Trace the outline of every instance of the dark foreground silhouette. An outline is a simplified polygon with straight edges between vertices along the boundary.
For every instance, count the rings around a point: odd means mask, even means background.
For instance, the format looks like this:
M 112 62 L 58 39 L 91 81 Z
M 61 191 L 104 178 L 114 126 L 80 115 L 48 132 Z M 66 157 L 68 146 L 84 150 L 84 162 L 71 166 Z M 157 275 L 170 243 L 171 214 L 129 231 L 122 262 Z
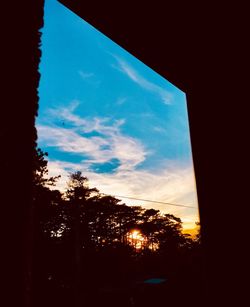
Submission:
M 31 275 L 32 285 L 33 305 L 38 307 L 43 306 L 144 306 L 176 304 L 176 306 L 190 303 L 193 307 L 199 300 L 201 271 L 201 250 L 199 233 L 193 240 L 189 235 L 182 234 L 182 223 L 180 219 L 170 214 L 161 214 L 158 210 L 150 209 L 145 209 L 139 206 L 127 206 L 118 199 L 111 196 L 104 196 L 95 188 L 89 188 L 88 179 L 79 172 L 70 174 L 67 191 L 63 194 L 53 187 L 58 177 L 48 178 L 46 155 L 38 148 L 34 162 L 33 183 L 33 219 L 34 231 L 32 271 Z

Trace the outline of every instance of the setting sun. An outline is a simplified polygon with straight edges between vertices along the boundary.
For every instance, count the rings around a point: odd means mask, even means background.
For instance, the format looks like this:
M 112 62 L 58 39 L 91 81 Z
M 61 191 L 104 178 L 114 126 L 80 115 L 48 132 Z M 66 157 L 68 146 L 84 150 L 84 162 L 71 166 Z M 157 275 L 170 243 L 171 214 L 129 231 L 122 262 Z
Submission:
M 131 237 L 132 239 L 136 239 L 136 240 L 140 238 L 141 237 L 141 233 L 137 230 L 133 230 L 131 233 Z
M 143 247 L 143 243 L 145 243 L 145 238 L 139 230 L 135 229 L 133 230 L 131 230 L 127 235 L 127 239 L 130 244 L 134 246 L 134 248 L 139 249 L 141 249 Z

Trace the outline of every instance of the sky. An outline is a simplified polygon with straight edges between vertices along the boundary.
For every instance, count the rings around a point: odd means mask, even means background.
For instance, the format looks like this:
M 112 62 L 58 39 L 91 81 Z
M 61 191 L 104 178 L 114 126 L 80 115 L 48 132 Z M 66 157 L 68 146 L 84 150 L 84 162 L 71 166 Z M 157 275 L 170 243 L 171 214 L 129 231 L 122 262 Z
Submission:
M 184 228 L 193 228 L 199 219 L 198 205 L 189 129 L 186 96 L 183 92 L 64 6 L 55 0 L 46 0 L 44 11 L 44 26 L 42 30 L 41 57 L 39 68 L 41 75 L 39 86 L 39 110 L 36 125 L 38 133 L 38 146 L 43 150 L 48 152 L 48 167 L 50 176 L 62 175 L 56 186 L 61 190 L 65 189 L 69 174 L 78 170 L 89 179 L 89 185 L 97 188 L 103 193 L 191 206 L 195 208 L 188 208 L 135 200 L 119 197 L 126 205 L 140 205 L 146 208 L 155 208 L 164 213 L 174 214 L 182 219 Z

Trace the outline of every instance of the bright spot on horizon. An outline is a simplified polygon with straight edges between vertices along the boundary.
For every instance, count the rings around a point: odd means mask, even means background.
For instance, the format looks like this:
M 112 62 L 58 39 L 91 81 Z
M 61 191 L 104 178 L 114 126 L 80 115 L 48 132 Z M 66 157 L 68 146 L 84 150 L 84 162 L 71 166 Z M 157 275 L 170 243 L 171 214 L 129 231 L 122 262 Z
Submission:
M 140 231 L 137 230 L 133 230 L 131 233 L 131 239 L 133 239 L 143 241 L 144 239 L 141 234 Z
M 148 209 L 153 208 L 165 213 L 169 213 L 181 218 L 184 228 L 195 228 L 195 222 L 199 221 L 198 205 L 189 131 L 186 96 L 183 92 L 112 41 L 58 2 L 54 0 L 45 0 L 44 27 L 42 31 L 42 54 L 39 70 L 41 74 L 39 89 L 39 115 L 36 121 L 38 136 L 38 146 L 49 154 L 48 160 L 49 176 L 62 175 L 56 187 L 61 190 L 65 189 L 69 172 L 81 171 L 89 180 L 90 187 L 96 187 L 103 193 L 111 195 L 121 195 L 136 198 L 194 206 L 194 209 L 120 198 L 126 205 L 139 205 Z
M 135 229 L 136 230 L 131 230 L 127 235 L 127 239 L 130 244 L 136 249 L 141 249 L 143 246 L 144 241 L 146 240 L 145 238 L 140 231 Z

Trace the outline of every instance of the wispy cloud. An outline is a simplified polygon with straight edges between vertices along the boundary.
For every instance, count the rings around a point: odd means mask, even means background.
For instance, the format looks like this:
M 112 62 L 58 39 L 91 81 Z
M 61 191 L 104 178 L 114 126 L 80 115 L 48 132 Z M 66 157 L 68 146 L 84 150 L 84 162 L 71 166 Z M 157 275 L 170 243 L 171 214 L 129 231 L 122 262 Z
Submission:
M 120 128 L 126 121 L 123 119 L 112 121 L 108 118 L 100 118 L 96 117 L 91 119 L 85 119 L 75 115 L 72 111 L 77 105 L 76 103 L 69 108 L 51 109 L 50 112 L 52 122 L 46 125 L 42 124 L 38 124 L 37 127 L 39 139 L 42 144 L 55 147 L 60 151 L 77 154 L 83 157 L 87 166 L 96 163 L 105 163 L 115 158 L 119 161 L 120 164 L 119 169 L 129 170 L 133 169 L 146 159 L 147 152 L 141 142 L 136 139 L 121 133 Z M 74 124 L 74 128 L 68 129 L 57 126 L 53 121 L 53 116 L 58 116 L 60 113 L 60 118 L 66 123 Z M 98 135 L 86 135 L 94 132 Z
M 167 132 L 167 130 L 159 126 L 154 126 L 153 129 L 154 131 L 159 133 L 166 134 Z
M 125 61 L 118 57 L 113 55 L 113 56 L 116 60 L 118 65 L 116 68 L 120 71 L 127 75 L 130 79 L 141 87 L 146 90 L 156 94 L 160 97 L 161 101 L 165 104 L 171 104 L 172 99 L 172 95 L 170 92 L 154 83 L 149 81 L 142 76 L 130 65 Z

